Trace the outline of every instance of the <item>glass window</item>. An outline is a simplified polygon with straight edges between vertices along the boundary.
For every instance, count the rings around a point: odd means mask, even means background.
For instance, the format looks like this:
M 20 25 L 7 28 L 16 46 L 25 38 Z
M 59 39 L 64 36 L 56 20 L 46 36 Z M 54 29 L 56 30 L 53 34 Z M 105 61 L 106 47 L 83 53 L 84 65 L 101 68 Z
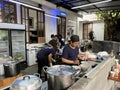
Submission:
M 57 34 L 61 34 L 63 38 L 66 38 L 66 17 L 59 16 L 58 15 L 59 19 L 57 19 Z
M 3 13 L 2 11 L 3 15 L 3 20 L 2 18 L 3 22 L 10 23 L 17 23 L 16 9 L 16 4 L 10 2 L 4 1 L 3 2 L 3 7 L 4 5 L 3 9 Z
M 21 6 L 22 10 L 22 24 L 25 24 L 26 25 L 27 33 L 26 32 L 27 36 L 27 43 L 36 43 L 41 42 L 41 39 L 45 39 L 45 26 L 44 28 L 45 24 L 45 20 L 44 13 L 43 11 L 40 11 L 33 9 L 27 7 Z M 40 41 L 38 41 L 39 39 L 40 37 Z
M 1 0 L 0 2 L 0 22 L 2 22 L 2 8 L 3 4 Z

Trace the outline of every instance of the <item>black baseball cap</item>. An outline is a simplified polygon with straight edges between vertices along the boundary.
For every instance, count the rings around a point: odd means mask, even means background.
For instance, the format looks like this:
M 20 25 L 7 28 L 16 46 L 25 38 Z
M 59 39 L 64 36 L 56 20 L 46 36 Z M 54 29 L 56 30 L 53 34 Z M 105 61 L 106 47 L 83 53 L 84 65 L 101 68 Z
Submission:
M 73 35 L 70 37 L 70 41 L 75 42 L 79 42 L 79 36 L 77 35 Z
M 54 34 L 51 34 L 51 38 L 55 37 L 54 36 Z

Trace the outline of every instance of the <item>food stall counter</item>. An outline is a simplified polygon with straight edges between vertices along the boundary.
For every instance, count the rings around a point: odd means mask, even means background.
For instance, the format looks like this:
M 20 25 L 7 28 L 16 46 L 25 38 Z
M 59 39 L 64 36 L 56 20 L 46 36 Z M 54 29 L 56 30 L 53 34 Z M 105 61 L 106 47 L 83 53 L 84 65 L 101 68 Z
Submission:
M 23 75 L 21 73 L 17 75 L 12 77 L 6 77 L 2 75 L 0 77 L 0 90 L 5 90 L 3 89 L 9 88 L 9 87 L 14 80 L 19 77 Z

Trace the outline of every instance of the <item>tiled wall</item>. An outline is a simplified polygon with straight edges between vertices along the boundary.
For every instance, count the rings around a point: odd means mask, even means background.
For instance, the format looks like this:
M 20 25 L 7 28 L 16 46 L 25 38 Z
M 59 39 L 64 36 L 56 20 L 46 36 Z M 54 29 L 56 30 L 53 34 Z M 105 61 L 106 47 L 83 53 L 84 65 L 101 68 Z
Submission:
M 100 51 L 107 51 L 109 53 L 112 51 L 110 50 L 114 50 L 114 53 L 117 57 L 117 53 L 120 51 L 120 42 L 108 41 L 94 41 L 93 44 L 93 51 L 96 53 Z

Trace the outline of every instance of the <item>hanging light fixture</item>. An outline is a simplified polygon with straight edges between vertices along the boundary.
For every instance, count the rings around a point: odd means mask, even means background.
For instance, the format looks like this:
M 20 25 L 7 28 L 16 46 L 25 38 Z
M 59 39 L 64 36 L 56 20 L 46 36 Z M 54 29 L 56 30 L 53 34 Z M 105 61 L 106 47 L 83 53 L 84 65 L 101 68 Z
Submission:
M 38 10 L 42 10 L 42 9 L 31 5 L 27 4 L 17 1 L 13 0 L 8 0 L 11 2 L 25 6 L 31 8 Z M 55 18 L 59 19 L 59 17 L 48 14 L 45 14 L 45 16 L 53 18 Z
M 31 5 L 27 4 L 17 1 L 13 0 L 8 0 L 11 2 L 25 6 L 31 8 L 39 10 L 43 10 L 42 9 Z
M 72 9 L 75 9 L 85 7 L 89 6 L 94 5 L 100 4 L 112 1 L 113 0 L 107 0 L 103 1 L 92 3 L 87 4 L 74 7 L 70 8 Z
M 59 19 L 59 17 L 48 14 L 45 14 L 45 16 L 53 18 Z

